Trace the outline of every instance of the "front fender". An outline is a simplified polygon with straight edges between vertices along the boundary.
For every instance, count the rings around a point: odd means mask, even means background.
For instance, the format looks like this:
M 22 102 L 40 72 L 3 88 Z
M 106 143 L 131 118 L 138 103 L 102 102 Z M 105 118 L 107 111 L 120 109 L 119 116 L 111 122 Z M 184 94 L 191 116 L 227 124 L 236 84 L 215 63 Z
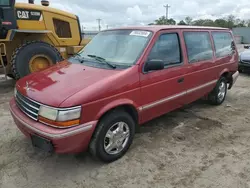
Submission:
M 109 103 L 101 108 L 101 109 L 97 114 L 95 118 L 95 119 L 99 119 L 106 113 L 111 110 L 120 106 L 128 105 L 134 108 L 137 112 L 139 114 L 138 108 L 140 107 L 133 101 L 129 99 L 117 99 L 119 100 L 115 100 L 110 103 Z

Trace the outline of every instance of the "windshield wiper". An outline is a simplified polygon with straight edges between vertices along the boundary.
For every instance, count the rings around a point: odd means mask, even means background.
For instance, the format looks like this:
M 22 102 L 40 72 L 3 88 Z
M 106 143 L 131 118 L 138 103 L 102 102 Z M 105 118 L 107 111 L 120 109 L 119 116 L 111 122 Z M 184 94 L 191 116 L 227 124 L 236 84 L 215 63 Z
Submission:
M 83 63 L 84 61 L 84 57 L 83 57 L 79 54 L 77 53 L 73 56 L 72 57 L 77 59 L 80 63 Z
M 88 54 L 90 55 L 86 55 L 89 57 L 94 58 L 94 59 L 99 61 L 102 62 L 106 63 L 108 65 L 112 68 L 115 69 L 116 67 L 116 66 L 106 61 L 106 59 L 99 56 Z

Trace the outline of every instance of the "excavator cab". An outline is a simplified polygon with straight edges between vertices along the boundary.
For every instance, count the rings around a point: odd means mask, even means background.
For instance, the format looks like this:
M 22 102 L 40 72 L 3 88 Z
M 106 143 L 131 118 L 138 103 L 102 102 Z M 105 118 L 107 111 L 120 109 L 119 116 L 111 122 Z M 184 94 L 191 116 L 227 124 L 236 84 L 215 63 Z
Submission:
M 15 7 L 15 0 L 0 0 L 0 39 L 5 39 L 7 35 L 8 31 L 9 30 L 13 29 L 17 29 L 17 23 L 16 19 L 15 10 L 14 5 Z

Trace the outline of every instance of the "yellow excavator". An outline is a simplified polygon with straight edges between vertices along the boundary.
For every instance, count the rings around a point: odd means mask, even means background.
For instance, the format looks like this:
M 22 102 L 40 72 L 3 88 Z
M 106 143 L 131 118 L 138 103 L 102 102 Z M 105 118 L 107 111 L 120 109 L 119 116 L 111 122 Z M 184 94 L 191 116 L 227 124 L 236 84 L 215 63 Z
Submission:
M 82 39 L 80 22 L 78 16 L 70 13 L 49 7 L 49 1 L 45 0 L 41 0 L 41 5 L 34 4 L 34 0 L 30 0 L 26 3 L 16 3 L 15 0 L 0 0 L 0 72 L 3 72 L 7 76 L 11 77 L 17 80 L 31 73 L 46 69 L 54 64 L 79 52 L 91 39 Z

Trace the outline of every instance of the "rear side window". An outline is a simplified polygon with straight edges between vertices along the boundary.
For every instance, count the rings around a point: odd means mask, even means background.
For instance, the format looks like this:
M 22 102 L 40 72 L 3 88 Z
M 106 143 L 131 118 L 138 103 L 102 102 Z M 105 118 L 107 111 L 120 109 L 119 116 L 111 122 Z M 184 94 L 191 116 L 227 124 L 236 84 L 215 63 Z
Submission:
M 64 21 L 57 19 L 53 19 L 54 26 L 55 30 L 56 33 L 59 38 L 70 38 L 72 37 L 71 32 L 70 26 L 69 22 Z
M 151 60 L 154 59 L 162 60 L 166 66 L 178 64 L 182 63 L 181 62 L 181 56 L 180 47 L 179 38 L 177 33 L 168 33 L 160 35 L 160 36 L 154 45 L 150 53 L 148 58 Z
M 210 37 L 208 32 L 184 32 L 184 37 L 186 45 L 188 56 L 189 63 L 192 63 L 202 61 L 209 60 L 213 58 L 213 52 Z
M 230 55 L 232 51 L 232 45 L 231 47 L 233 40 L 231 34 L 227 32 L 212 32 L 212 35 L 215 47 L 216 53 L 216 58 L 223 57 Z

